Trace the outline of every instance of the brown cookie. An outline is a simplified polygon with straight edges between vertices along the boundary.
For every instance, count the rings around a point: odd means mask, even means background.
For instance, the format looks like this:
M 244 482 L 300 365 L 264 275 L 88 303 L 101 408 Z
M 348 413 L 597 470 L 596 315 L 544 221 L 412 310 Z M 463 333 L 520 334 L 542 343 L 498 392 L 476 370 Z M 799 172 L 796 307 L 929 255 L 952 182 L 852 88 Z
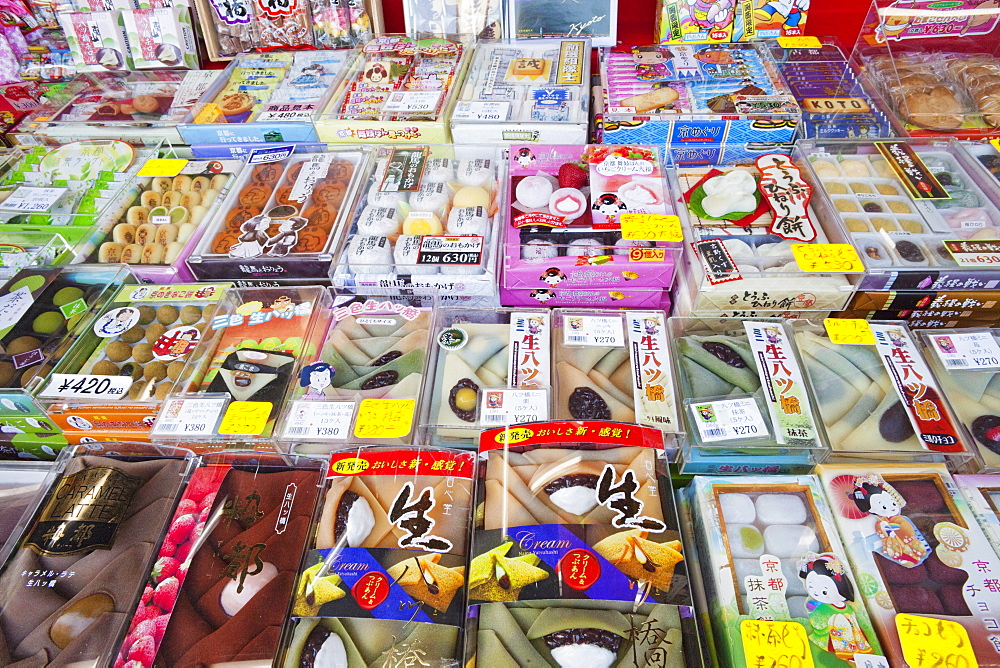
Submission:
M 345 185 L 350 181 L 354 171 L 354 166 L 350 161 L 344 160 L 333 160 L 330 165 L 325 180 L 330 180 L 335 182 L 339 182 Z
M 237 243 L 239 234 L 228 230 L 218 234 L 213 243 L 212 248 L 212 252 L 218 254 L 227 254 L 229 251 L 231 246 Z
M 346 193 L 346 188 L 343 183 L 326 181 L 316 185 L 312 193 L 312 200 L 314 204 L 323 206 L 336 208 L 340 206 Z
M 157 99 L 151 95 L 137 95 L 132 102 L 132 106 L 138 111 L 144 113 L 151 113 L 157 111 L 159 104 Z
M 314 205 L 309 207 L 303 212 L 303 216 L 308 220 L 310 226 L 322 229 L 328 232 L 332 229 L 338 213 L 338 210 L 334 207 Z
M 242 206 L 261 209 L 266 204 L 270 196 L 270 189 L 261 185 L 251 184 L 243 188 L 239 195 L 239 201 Z
M 238 230 L 241 225 L 248 220 L 259 213 L 260 209 L 252 207 L 242 207 L 231 210 L 226 218 L 226 227 L 231 230 Z
M 298 236 L 298 241 L 291 252 L 320 252 L 325 245 L 328 237 L 327 231 L 317 227 L 310 225 L 299 231 Z
M 252 183 L 261 185 L 270 186 L 277 182 L 281 175 L 283 170 L 282 163 L 271 162 L 260 164 L 255 166 L 252 172 L 251 179 Z
M 250 95 L 244 92 L 237 92 L 224 95 L 217 103 L 220 110 L 226 115 L 236 115 L 248 112 L 253 106 L 254 100 Z

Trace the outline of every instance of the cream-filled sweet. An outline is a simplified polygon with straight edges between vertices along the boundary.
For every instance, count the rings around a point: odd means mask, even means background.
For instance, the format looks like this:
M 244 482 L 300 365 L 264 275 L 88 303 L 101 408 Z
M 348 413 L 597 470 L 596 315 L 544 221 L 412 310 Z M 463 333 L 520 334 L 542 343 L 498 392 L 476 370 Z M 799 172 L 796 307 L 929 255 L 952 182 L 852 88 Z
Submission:
M 551 180 L 544 175 L 527 176 L 519 182 L 515 189 L 515 201 L 526 208 L 534 209 L 548 206 L 550 198 L 553 193 L 553 188 Z
M 255 573 L 247 574 L 241 581 L 231 580 L 224 585 L 220 598 L 220 604 L 223 611 L 231 617 L 241 611 L 252 598 L 261 592 L 268 583 L 278 576 L 278 571 L 271 562 L 261 562 Z
M 552 193 L 548 202 L 549 211 L 554 215 L 561 216 L 569 220 L 573 220 L 583 215 L 587 210 L 587 200 L 584 194 L 579 190 L 575 188 L 559 188 Z

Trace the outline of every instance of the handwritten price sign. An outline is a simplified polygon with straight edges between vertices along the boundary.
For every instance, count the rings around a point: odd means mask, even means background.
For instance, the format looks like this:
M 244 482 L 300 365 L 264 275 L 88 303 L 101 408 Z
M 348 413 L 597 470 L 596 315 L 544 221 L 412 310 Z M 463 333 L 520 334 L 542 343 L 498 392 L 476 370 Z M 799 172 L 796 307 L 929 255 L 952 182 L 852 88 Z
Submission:
M 683 241 L 683 234 L 678 216 L 661 214 L 624 214 L 620 215 L 621 232 L 623 239 L 653 241 Z
M 816 36 L 779 36 L 777 39 L 778 45 L 783 48 L 821 48 L 822 44 Z
M 963 626 L 953 621 L 908 614 L 897 614 L 895 620 L 902 650 L 907 664 L 913 668 L 929 668 L 939 666 L 946 666 L 950 668 L 977 668 L 978 662 L 967 632 Z
M 235 401 L 229 404 L 218 430 L 218 434 L 233 435 L 258 435 L 262 433 L 266 426 L 272 407 L 272 402 Z
M 855 249 L 849 244 L 793 244 L 791 248 L 797 264 L 800 270 L 810 272 L 863 272 L 865 268 Z
M 398 438 L 410 434 L 415 408 L 415 399 L 363 399 L 359 407 L 355 421 L 354 436 L 361 438 Z
M 863 319 L 849 319 L 827 318 L 824 323 L 828 335 L 832 343 L 854 345 L 875 345 L 875 338 L 868 322 Z
M 802 624 L 795 622 L 760 620 L 748 620 L 741 621 L 740 627 L 746 664 L 755 668 L 815 668 L 806 631 Z

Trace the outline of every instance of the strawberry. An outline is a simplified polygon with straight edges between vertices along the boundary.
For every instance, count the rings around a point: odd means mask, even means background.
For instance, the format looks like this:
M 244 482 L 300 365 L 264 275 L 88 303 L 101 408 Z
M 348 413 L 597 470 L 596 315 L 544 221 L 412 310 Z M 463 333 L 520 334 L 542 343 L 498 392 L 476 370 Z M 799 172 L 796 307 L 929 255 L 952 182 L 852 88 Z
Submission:
M 147 584 L 145 588 L 141 597 L 141 604 L 144 606 L 150 602 L 153 592 L 153 585 Z
M 157 605 L 150 603 L 146 605 L 140 605 L 137 609 L 133 617 L 132 624 L 133 628 L 142 622 L 159 614 Z M 152 593 L 150 595 L 152 598 Z
M 153 620 L 154 626 L 153 635 L 157 643 L 161 642 L 166 628 L 170 618 L 170 615 L 160 615 Z
M 177 547 L 176 543 L 168 538 L 166 538 L 163 542 L 159 551 L 158 556 L 172 556 L 176 551 Z
M 189 537 L 190 542 L 197 542 L 205 527 L 205 522 L 198 522 L 193 528 Z
M 147 668 L 141 661 L 135 660 L 131 660 L 125 663 L 123 668 Z
M 155 630 L 156 626 L 155 621 L 156 617 L 152 617 L 145 620 L 136 626 L 129 635 L 129 639 L 133 641 L 132 644 L 139 639 L 146 637 L 155 637 Z
M 209 516 L 211 510 L 211 506 L 207 506 L 201 510 L 198 517 L 198 524 L 204 524 L 207 520 Z
M 167 531 L 166 539 L 172 541 L 177 544 L 183 543 L 188 537 L 197 520 L 193 514 L 187 514 L 175 519 Z
M 175 552 L 174 556 L 179 562 L 183 563 L 187 558 L 193 546 L 193 541 L 189 541 L 178 547 L 177 551 Z
M 114 664 L 114 668 L 124 668 L 124 662 L 121 657 L 117 658 Z
M 183 515 L 190 514 L 196 512 L 198 508 L 198 503 L 192 499 L 188 498 L 184 498 L 179 503 L 174 517 L 179 517 Z
M 202 509 L 211 508 L 212 504 L 213 504 L 216 497 L 216 493 L 214 492 L 205 496 L 201 501 L 198 507 Z
M 559 167 L 558 174 L 558 183 L 560 188 L 570 188 L 579 189 L 587 185 L 589 178 L 589 172 L 576 163 L 564 163 Z
M 176 600 L 179 589 L 179 580 L 175 577 L 169 577 L 157 585 L 153 595 L 153 602 L 163 610 L 167 611 L 171 611 Z
M 185 491 L 184 498 L 192 500 L 200 504 L 203 497 L 216 489 L 216 482 L 211 470 L 206 467 L 195 472 L 190 481 Z
M 175 575 L 180 563 L 175 557 L 160 557 L 154 565 L 152 572 L 152 577 L 157 583 L 161 582 L 167 578 Z
M 150 636 L 142 636 L 130 648 L 127 656 L 130 660 L 126 667 L 129 668 L 136 662 L 143 666 L 152 666 L 155 656 L 156 650 L 154 638 Z

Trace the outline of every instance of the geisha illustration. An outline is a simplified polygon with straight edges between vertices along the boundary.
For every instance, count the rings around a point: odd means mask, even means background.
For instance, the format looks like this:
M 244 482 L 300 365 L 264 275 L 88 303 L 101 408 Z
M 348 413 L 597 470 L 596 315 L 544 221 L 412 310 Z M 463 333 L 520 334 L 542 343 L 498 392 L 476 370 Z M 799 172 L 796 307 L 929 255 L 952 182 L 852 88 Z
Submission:
M 326 389 L 331 386 L 333 377 L 337 371 L 329 364 L 325 362 L 317 362 L 303 368 L 300 374 L 300 386 L 307 388 L 306 393 L 300 398 L 304 400 L 323 400 L 327 398 Z
M 924 562 L 930 554 L 930 547 L 927 540 L 909 519 L 899 513 L 907 503 L 898 492 L 877 474 L 871 474 L 856 478 L 853 490 L 850 494 L 850 498 L 861 512 L 876 516 L 874 531 L 881 540 L 881 545 L 876 551 L 883 556 L 906 568 L 912 568 Z
M 855 610 L 855 591 L 841 559 L 830 553 L 808 555 L 799 565 L 799 577 L 803 579 L 809 599 L 805 605 L 810 623 L 809 638 L 814 644 L 834 654 L 844 661 L 851 661 L 855 654 L 873 654 L 872 646 L 858 622 Z
M 655 45 L 632 47 L 632 56 L 636 65 L 637 79 L 642 80 L 667 80 L 672 73 L 670 65 L 671 53 L 668 49 Z

